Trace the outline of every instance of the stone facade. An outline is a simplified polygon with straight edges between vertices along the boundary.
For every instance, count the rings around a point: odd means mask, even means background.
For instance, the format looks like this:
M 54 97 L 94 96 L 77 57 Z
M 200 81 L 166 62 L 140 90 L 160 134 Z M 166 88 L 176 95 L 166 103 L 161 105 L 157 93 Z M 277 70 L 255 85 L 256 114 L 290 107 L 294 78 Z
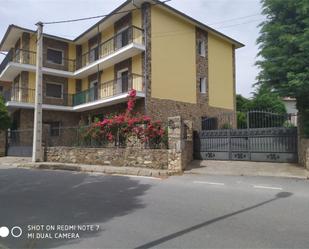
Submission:
M 223 113 L 234 113 L 233 111 L 226 109 L 211 107 L 207 105 L 199 104 L 194 104 L 183 102 L 153 98 L 148 101 L 148 110 L 147 114 L 151 116 L 156 120 L 162 120 L 163 122 L 167 121 L 168 117 L 180 115 L 184 120 L 193 120 L 193 130 L 201 130 L 201 118 L 206 116 L 215 117 Z
M 202 30 L 198 28 L 196 28 L 196 87 L 197 103 L 204 105 L 208 105 L 209 94 L 208 87 L 209 83 L 208 70 L 208 36 L 207 32 Z M 206 78 L 206 93 L 201 93 L 200 90 L 200 78 Z M 201 56 L 199 53 L 199 49 L 198 47 L 199 41 L 203 41 L 204 43 L 205 56 Z
M 60 122 L 62 127 L 73 127 L 77 126 L 80 120 L 80 114 L 76 113 L 72 113 L 56 111 L 49 111 L 45 110 L 44 112 L 43 110 L 43 123 L 46 122 Z M 26 109 L 22 109 L 18 112 L 19 118 L 19 123 L 16 128 L 24 130 L 25 129 L 33 129 L 34 111 L 35 110 Z
M 0 97 L 5 92 L 11 88 L 11 83 L 9 82 L 0 81 Z
M 69 62 L 68 60 L 63 60 L 63 64 L 61 65 L 50 62 L 47 59 L 47 49 L 49 48 L 57 50 L 62 51 L 63 55 L 63 58 L 68 58 L 68 52 L 69 46 L 67 42 L 65 42 L 45 37 L 43 39 L 43 67 L 53 68 L 54 69 L 63 70 L 67 71 L 69 68 L 70 67 Z
M 34 111 L 27 109 L 21 109 L 12 113 L 13 126 L 12 130 L 19 130 L 18 135 L 17 146 L 32 146 L 33 140 L 33 129 Z M 67 112 L 49 111 L 43 111 L 43 124 L 49 124 L 55 122 L 60 122 L 60 127 L 76 127 L 80 121 L 80 114 L 76 113 L 70 113 L 69 116 Z M 43 135 L 42 136 L 45 144 L 47 135 L 46 133 L 49 129 L 44 129 Z M 61 139 L 69 139 L 71 134 L 65 133 Z
M 43 103 L 46 104 L 54 105 L 67 106 L 72 106 L 73 102 L 73 100 L 72 96 L 68 95 L 68 80 L 67 78 L 49 75 L 45 75 L 44 73 L 43 78 Z M 62 85 L 63 93 L 63 94 L 62 98 L 60 98 L 48 97 L 46 94 L 46 87 L 47 83 L 54 83 Z
M 125 112 L 127 108 L 127 103 L 125 102 L 123 103 L 121 103 L 110 106 L 99 108 L 90 111 L 82 112 L 81 115 L 81 119 L 83 122 L 83 124 L 87 124 L 92 121 L 93 121 L 94 117 L 104 117 Z M 144 114 L 144 100 L 142 99 L 137 99 L 135 107 L 134 112 L 142 114 Z
M 23 32 L 22 37 L 22 45 L 21 43 L 22 49 L 23 49 L 21 54 L 22 58 L 22 62 L 26 64 L 32 63 L 33 58 L 29 58 L 34 55 L 32 54 L 30 55 L 28 51 L 29 51 L 30 39 L 30 34 L 25 32 Z

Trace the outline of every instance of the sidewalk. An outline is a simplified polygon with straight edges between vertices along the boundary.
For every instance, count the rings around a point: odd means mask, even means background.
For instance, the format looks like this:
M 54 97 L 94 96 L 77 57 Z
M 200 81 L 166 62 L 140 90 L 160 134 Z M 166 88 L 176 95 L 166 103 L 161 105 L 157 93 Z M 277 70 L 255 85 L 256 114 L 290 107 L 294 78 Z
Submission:
M 303 168 L 296 164 L 282 163 L 255 162 L 239 161 L 208 161 L 193 161 L 185 172 L 185 174 L 213 175 L 246 176 L 264 176 L 283 177 L 292 178 L 309 179 L 309 171 Z
M 254 162 L 240 161 L 210 161 L 193 161 L 188 167 L 184 174 L 211 175 L 243 176 L 264 176 L 283 177 L 290 178 L 309 179 L 309 171 L 301 167 L 296 164 L 280 163 Z M 18 167 L 55 170 L 66 170 L 82 172 L 97 172 L 107 174 L 113 174 L 132 175 L 141 176 L 162 177 L 166 177 L 169 175 L 167 170 L 158 170 L 143 168 L 109 166 L 93 165 L 77 164 L 55 163 L 48 162 L 36 163 L 32 163 L 31 158 L 23 157 L 0 157 L 0 168 L 14 168 Z
M 36 163 L 31 163 L 31 158 L 23 157 L 0 157 L 0 168 L 31 168 L 36 169 L 59 170 L 64 170 L 82 172 L 93 172 L 107 174 L 131 175 L 138 176 L 142 176 L 164 178 L 169 175 L 167 170 L 159 170 L 147 168 L 131 167 L 104 166 L 100 165 L 73 164 L 63 163 L 44 162 Z

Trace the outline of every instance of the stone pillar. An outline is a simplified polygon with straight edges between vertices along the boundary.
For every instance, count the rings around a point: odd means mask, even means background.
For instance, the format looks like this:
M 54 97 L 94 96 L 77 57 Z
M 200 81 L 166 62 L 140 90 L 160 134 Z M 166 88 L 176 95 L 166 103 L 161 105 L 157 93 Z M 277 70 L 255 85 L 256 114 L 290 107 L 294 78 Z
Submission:
M 168 169 L 169 173 L 173 174 L 176 173 L 181 173 L 183 169 L 183 164 L 182 153 L 184 146 L 182 135 L 183 135 L 181 118 L 182 117 L 178 116 L 176 117 L 172 117 L 168 118 L 168 147 L 169 145 L 168 154 Z
M 183 164 L 183 171 L 187 165 L 192 161 L 193 161 L 193 124 L 192 120 L 184 120 L 183 125 L 182 124 L 184 134 L 183 139 L 184 139 L 183 144 L 184 142 L 184 147 L 182 152 Z

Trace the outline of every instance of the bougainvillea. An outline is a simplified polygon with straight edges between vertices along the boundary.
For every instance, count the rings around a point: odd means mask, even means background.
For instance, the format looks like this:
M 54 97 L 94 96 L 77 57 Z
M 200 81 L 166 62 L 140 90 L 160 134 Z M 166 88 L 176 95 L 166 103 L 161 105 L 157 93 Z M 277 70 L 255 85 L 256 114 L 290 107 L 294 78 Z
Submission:
M 167 138 L 167 134 L 166 130 L 163 125 L 160 121 L 152 121 L 151 117 L 133 112 L 136 102 L 136 90 L 131 90 L 128 95 L 127 108 L 125 112 L 121 114 L 114 115 L 104 119 L 103 121 L 97 121 L 90 125 L 85 134 L 85 136 L 89 137 L 98 144 L 108 144 L 114 143 L 118 145 L 126 145 L 133 141 L 137 141 L 142 144 L 146 143 L 150 145 L 158 147 L 159 146 L 166 145 Z

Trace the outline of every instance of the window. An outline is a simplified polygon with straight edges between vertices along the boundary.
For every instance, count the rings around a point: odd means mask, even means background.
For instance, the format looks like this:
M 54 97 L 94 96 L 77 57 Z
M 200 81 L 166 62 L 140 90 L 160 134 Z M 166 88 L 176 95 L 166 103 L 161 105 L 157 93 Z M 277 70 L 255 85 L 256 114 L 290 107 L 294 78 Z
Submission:
M 48 48 L 47 51 L 47 60 L 49 63 L 60 64 L 58 65 L 63 65 L 63 51 L 59 50 L 52 49 Z
M 205 45 L 205 41 L 201 40 L 198 42 L 198 49 L 199 55 L 205 57 L 206 56 Z
M 116 41 L 116 45 L 117 49 L 121 48 L 129 44 L 130 29 L 128 27 L 124 27 L 124 28 L 118 31 L 117 34 Z
M 200 93 L 206 93 L 207 90 L 206 85 L 206 78 L 201 78 L 200 77 L 199 82 Z
M 50 83 L 46 83 L 46 97 L 57 98 L 63 98 L 63 86 L 62 84 Z
M 49 127 L 49 135 L 53 137 L 58 136 L 60 136 L 60 122 L 45 122 L 44 124 L 48 125 Z

